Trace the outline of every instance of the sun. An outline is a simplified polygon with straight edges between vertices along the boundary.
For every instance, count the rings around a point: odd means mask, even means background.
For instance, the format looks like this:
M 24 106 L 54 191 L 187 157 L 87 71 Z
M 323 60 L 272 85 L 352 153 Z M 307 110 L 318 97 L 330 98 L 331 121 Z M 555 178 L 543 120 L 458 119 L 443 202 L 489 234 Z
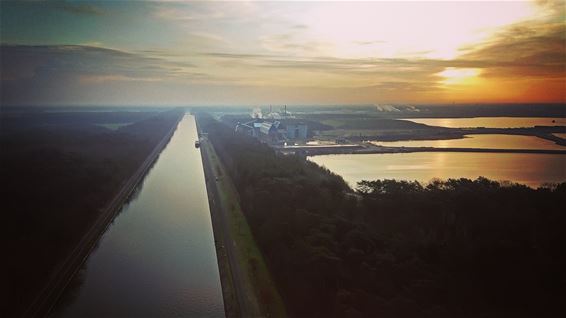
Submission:
M 448 67 L 443 71 L 436 74 L 444 78 L 442 81 L 445 85 L 454 85 L 471 84 L 477 77 L 480 73 L 480 70 L 475 68 L 460 68 Z

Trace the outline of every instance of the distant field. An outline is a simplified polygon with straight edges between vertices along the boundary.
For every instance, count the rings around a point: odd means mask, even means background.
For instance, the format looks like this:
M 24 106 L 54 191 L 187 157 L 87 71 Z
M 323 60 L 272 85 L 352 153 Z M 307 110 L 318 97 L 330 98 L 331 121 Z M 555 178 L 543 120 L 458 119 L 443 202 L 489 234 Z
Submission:
M 321 137 L 330 137 L 334 138 L 339 137 L 349 138 L 354 137 L 360 137 L 369 136 L 376 137 L 384 135 L 384 131 L 376 129 L 332 129 L 334 130 L 321 131 L 320 134 Z
M 361 116 L 357 118 L 341 118 L 325 119 L 321 120 L 321 123 L 340 129 L 367 129 L 372 130 L 378 129 L 378 130 L 401 129 L 433 129 L 429 126 L 409 121 L 393 119 L 372 118 Z
M 336 128 L 337 127 L 341 127 L 339 126 L 343 125 L 343 121 L 336 119 L 328 119 L 324 120 L 321 120 L 320 122 L 326 125 L 328 125 Z
M 106 128 L 113 131 L 117 130 L 122 127 L 128 126 L 129 125 L 133 123 L 129 122 L 127 123 L 114 123 L 98 124 L 95 125 Z
M 404 120 L 369 117 L 358 114 L 356 115 L 348 115 L 343 117 L 335 116 L 318 115 L 314 116 L 307 116 L 312 122 L 319 121 L 320 125 L 333 127 L 333 129 L 318 130 L 317 134 L 317 138 L 324 140 L 326 139 L 331 140 L 338 138 L 361 139 L 390 140 L 406 140 L 429 139 L 447 139 L 462 138 L 462 134 L 447 128 L 435 127 Z

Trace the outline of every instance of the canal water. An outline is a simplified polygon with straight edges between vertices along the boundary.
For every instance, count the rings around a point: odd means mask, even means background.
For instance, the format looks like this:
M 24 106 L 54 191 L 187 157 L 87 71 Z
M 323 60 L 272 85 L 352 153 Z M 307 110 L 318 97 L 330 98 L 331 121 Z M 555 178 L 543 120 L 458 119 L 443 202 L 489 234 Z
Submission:
M 194 116 L 186 115 L 179 124 L 172 138 L 137 190 L 137 195 L 125 206 L 101 239 L 98 246 L 86 261 L 86 265 L 69 287 L 53 314 L 56 317 L 224 317 L 222 294 L 200 150 L 193 147 L 197 134 Z

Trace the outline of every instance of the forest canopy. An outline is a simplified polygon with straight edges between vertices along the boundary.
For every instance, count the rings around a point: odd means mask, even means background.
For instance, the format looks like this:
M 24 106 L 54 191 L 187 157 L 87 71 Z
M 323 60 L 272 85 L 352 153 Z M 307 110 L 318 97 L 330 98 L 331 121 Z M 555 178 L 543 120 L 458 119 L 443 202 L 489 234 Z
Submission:
M 355 190 L 350 189 L 342 179 L 328 170 L 300 157 L 280 155 L 255 139 L 235 132 L 206 114 L 199 114 L 199 125 L 208 135 L 238 189 L 243 210 L 291 315 L 298 317 L 501 317 L 554 317 L 564 314 L 566 253 L 566 215 L 563 210 L 566 198 L 566 183 L 534 189 L 518 184 L 501 183 L 484 178 L 437 180 L 424 184 L 413 181 L 377 180 L 360 182 Z

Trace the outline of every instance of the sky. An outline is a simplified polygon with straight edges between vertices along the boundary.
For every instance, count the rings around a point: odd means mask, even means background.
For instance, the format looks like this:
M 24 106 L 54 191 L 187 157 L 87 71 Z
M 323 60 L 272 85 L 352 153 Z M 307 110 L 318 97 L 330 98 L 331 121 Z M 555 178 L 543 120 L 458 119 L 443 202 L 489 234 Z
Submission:
M 566 1 L 370 1 L 366 2 L 232 1 L 60 1 L 2 1 L 0 5 L 0 105 L 206 105 L 333 104 L 556 103 L 566 103 Z

